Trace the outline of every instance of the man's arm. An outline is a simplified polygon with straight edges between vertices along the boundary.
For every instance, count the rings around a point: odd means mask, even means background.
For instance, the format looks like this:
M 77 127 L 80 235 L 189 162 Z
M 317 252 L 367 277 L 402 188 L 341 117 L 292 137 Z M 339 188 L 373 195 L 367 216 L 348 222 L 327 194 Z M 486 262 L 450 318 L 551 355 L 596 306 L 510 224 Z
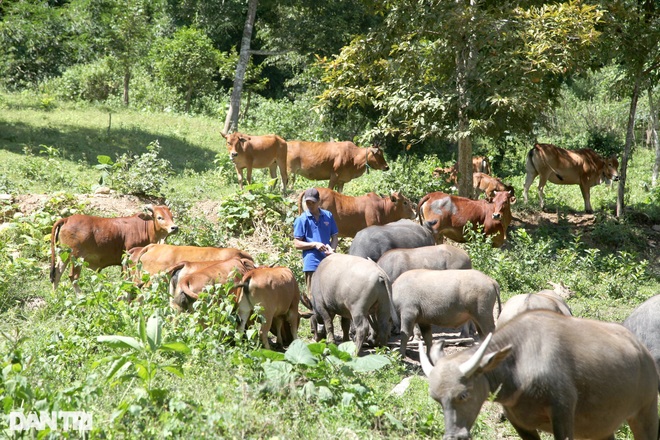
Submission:
M 309 242 L 302 240 L 298 238 L 294 238 L 293 242 L 294 246 L 298 250 L 304 250 L 317 249 L 322 252 L 326 252 L 328 246 L 320 242 Z

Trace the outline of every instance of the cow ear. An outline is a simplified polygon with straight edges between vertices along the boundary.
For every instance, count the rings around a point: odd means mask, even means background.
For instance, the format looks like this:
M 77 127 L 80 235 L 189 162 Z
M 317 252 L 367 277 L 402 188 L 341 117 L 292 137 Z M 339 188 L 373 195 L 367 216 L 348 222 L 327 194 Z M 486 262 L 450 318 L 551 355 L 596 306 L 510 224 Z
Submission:
M 241 135 L 240 134 L 239 139 L 242 142 L 246 142 L 250 140 L 250 137 L 249 136 Z
M 507 345 L 507 346 L 497 351 L 490 353 L 486 354 L 481 361 L 479 369 L 480 372 L 487 372 L 492 370 L 498 366 L 503 360 L 511 354 L 512 350 L 512 345 Z
M 516 203 L 517 200 L 515 196 L 511 196 L 509 199 L 509 203 L 512 205 Z
M 391 192 L 390 199 L 392 202 L 396 203 L 399 197 L 399 194 L 400 193 L 392 191 L 394 192 Z
M 149 220 L 153 219 L 154 212 L 153 207 L 153 205 L 149 204 L 148 204 L 143 207 L 143 212 L 142 212 L 137 216 L 144 220 Z

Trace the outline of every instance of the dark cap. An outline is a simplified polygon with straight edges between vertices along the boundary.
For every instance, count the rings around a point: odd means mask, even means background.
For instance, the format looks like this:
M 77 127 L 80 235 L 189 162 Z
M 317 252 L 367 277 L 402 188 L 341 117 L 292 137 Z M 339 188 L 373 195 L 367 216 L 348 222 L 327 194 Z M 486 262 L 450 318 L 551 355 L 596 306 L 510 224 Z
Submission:
M 308 201 L 309 200 L 318 203 L 319 201 L 319 194 L 318 190 L 314 188 L 309 188 L 311 189 L 306 190 L 304 194 L 304 201 Z

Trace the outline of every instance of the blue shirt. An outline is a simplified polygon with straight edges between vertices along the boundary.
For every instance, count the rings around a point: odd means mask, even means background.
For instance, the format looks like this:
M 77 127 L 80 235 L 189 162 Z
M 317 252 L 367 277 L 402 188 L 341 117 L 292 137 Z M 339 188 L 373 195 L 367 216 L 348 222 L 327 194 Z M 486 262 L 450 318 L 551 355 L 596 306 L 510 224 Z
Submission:
M 305 210 L 294 222 L 294 238 L 307 242 L 320 242 L 329 245 L 332 236 L 338 234 L 338 228 L 331 212 L 320 208 L 320 213 L 318 222 L 309 210 Z M 315 271 L 321 261 L 326 255 L 315 248 L 313 249 L 303 250 L 303 271 Z

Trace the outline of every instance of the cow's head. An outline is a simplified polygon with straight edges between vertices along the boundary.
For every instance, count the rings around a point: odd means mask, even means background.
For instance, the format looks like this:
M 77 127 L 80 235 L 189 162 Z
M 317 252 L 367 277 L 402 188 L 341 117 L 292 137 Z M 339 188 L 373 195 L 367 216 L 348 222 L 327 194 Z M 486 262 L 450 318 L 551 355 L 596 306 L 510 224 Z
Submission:
M 385 160 L 383 150 L 377 146 L 367 147 L 367 163 L 368 167 L 378 170 L 382 170 L 385 171 L 389 170 L 389 166 Z
M 495 220 L 500 220 L 508 213 L 510 217 L 510 205 L 515 204 L 516 200 L 515 196 L 513 195 L 513 191 L 495 191 L 492 200 L 488 200 L 495 206 L 492 213 L 492 218 Z
M 604 164 L 602 172 L 602 178 L 607 184 L 611 181 L 619 181 L 619 177 L 618 170 L 619 163 L 615 153 L 608 158 L 604 160 Z
M 164 205 L 158 205 L 154 206 L 150 204 L 144 206 L 144 213 L 140 214 L 140 218 L 144 220 L 152 220 L 154 224 L 154 229 L 157 238 L 157 242 L 164 243 L 165 238 L 169 235 L 178 231 L 178 226 L 174 223 L 172 214 L 169 208 Z
M 414 205 L 408 198 L 404 196 L 399 192 L 392 192 L 390 196 L 390 201 L 394 204 L 396 208 L 396 212 L 399 213 L 401 218 L 405 218 L 414 220 L 417 215 Z
M 493 334 L 489 334 L 476 351 L 472 350 L 457 353 L 451 356 L 445 357 L 442 351 L 442 344 L 433 346 L 431 350 L 435 365 L 431 364 L 421 341 L 419 347 L 420 359 L 423 369 L 429 380 L 429 392 L 432 398 L 441 404 L 443 409 L 445 426 L 444 440 L 465 440 L 470 439 L 470 430 L 475 421 L 484 402 L 489 397 L 490 388 L 485 373 L 494 369 L 511 353 L 513 347 L 509 345 L 497 351 L 486 353 Z
M 240 154 L 245 153 L 245 144 L 250 140 L 250 136 L 243 134 L 239 132 L 235 132 L 228 135 L 222 134 L 227 142 L 227 147 L 230 157 L 232 161 Z

